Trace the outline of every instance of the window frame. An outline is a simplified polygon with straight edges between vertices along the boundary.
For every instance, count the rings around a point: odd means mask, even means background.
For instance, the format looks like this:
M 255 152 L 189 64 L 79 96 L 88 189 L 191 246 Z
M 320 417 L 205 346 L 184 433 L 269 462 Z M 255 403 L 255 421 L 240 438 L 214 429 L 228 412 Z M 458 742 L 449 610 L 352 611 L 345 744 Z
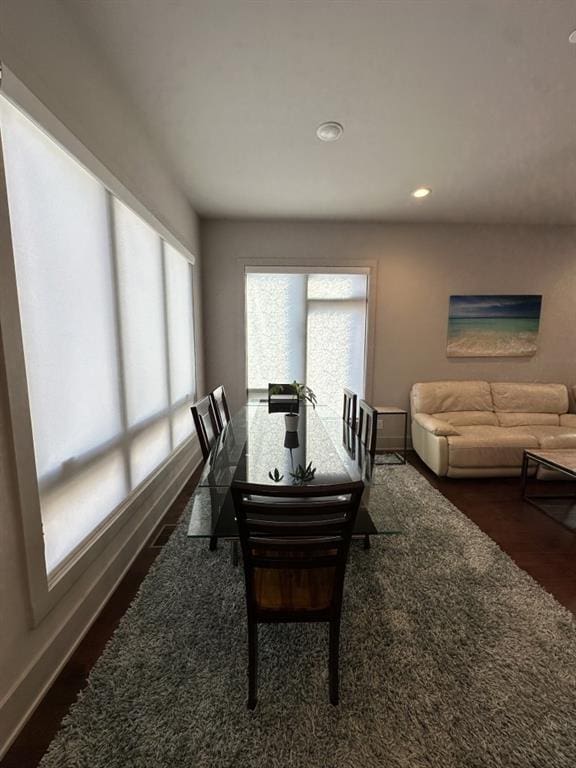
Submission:
M 13 245 L 12 240 L 3 146 L 0 136 L 0 295 L 0 338 L 4 355 L 17 496 L 21 522 L 28 583 L 30 626 L 35 627 L 62 598 L 96 559 L 101 555 L 129 518 L 136 499 L 143 499 L 153 491 L 157 479 L 167 467 L 189 450 L 189 444 L 196 437 L 194 432 L 171 452 L 146 479 L 129 492 L 125 498 L 49 576 L 46 569 L 40 500 L 33 438 Z M 104 187 L 110 204 L 113 197 L 117 198 L 154 229 L 162 244 L 162 269 L 164 273 L 164 242 L 169 243 L 188 262 L 191 273 L 191 300 L 193 331 L 194 379 L 192 383 L 195 394 L 198 389 L 198 326 L 195 296 L 198 277 L 193 253 L 134 195 L 65 127 L 10 71 L 4 64 L 0 63 L 0 94 L 22 112 Z M 167 408 L 168 415 L 182 404 L 178 401 Z
M 303 274 L 365 274 L 367 278 L 365 340 L 364 359 L 364 398 L 370 401 L 372 397 L 373 385 L 374 356 L 375 298 L 373 286 L 377 285 L 377 276 L 378 262 L 370 259 L 347 259 L 345 264 L 341 259 L 337 260 L 320 258 L 310 258 L 309 263 L 305 264 L 296 259 L 252 259 L 239 261 L 239 267 L 242 272 L 243 331 L 244 369 L 244 387 L 246 398 L 250 398 L 250 391 L 248 387 L 247 338 L 246 275 L 250 273 Z M 312 302 L 321 303 L 321 299 L 306 299 L 306 317 L 308 313 L 308 304 Z M 258 392 L 253 389 L 252 397 Z M 351 300 L 338 299 L 343 302 Z

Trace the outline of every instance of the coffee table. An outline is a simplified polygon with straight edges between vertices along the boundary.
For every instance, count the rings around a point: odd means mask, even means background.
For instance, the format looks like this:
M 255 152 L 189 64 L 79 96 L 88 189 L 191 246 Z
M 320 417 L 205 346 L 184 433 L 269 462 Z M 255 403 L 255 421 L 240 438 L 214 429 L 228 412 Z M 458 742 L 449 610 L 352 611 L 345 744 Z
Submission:
M 549 485 L 550 493 L 528 494 L 528 474 L 532 467 L 542 467 L 557 472 L 568 481 L 572 481 L 576 484 L 576 449 L 558 449 L 546 451 L 525 450 L 523 459 L 522 472 L 522 498 L 532 505 L 569 529 L 576 530 L 576 485 L 570 493 L 557 493 L 556 490 L 560 481 L 552 480 Z M 547 481 L 540 481 L 540 491 L 547 485 Z

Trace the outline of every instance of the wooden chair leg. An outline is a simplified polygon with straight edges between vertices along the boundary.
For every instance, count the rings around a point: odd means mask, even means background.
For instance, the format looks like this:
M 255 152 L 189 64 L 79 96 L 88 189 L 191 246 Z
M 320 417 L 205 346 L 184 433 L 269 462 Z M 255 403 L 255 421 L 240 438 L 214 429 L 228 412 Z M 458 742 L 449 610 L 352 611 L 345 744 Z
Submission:
M 329 646 L 329 685 L 330 701 L 332 705 L 339 705 L 339 648 L 340 620 L 330 621 Z
M 209 547 L 209 551 L 213 551 L 217 549 L 217 538 L 216 536 L 212 536 L 211 538 L 210 536 Z
M 364 539 L 364 549 L 369 549 L 370 547 L 370 538 L 368 534 L 365 534 Z
M 239 552 L 238 543 L 235 539 L 231 543 L 231 558 L 233 567 L 237 567 L 239 563 Z
M 248 698 L 247 707 L 251 710 L 255 709 L 257 701 L 257 647 L 258 643 L 257 626 L 255 622 L 248 620 Z

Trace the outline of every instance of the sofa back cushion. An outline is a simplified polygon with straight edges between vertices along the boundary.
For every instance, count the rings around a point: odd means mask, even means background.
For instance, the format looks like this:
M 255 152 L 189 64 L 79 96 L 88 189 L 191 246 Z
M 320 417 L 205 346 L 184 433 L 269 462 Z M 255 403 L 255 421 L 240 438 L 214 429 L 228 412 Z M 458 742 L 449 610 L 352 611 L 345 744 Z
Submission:
M 559 414 L 566 413 L 568 409 L 568 393 L 566 385 L 557 384 L 515 383 L 499 382 L 490 384 L 495 411 L 522 413 L 536 413 Z
M 500 426 L 506 427 L 523 426 L 560 426 L 560 415 L 551 413 L 527 413 L 505 412 L 499 412 L 496 414 Z
M 492 411 L 480 411 L 450 411 L 433 414 L 436 418 L 439 418 L 455 426 L 473 426 L 480 425 L 499 426 L 498 416 Z
M 431 414 L 442 414 L 447 412 L 476 411 L 494 411 L 491 394 L 490 385 L 484 381 L 438 381 L 414 384 L 411 391 L 411 406 L 413 414 L 420 412 Z

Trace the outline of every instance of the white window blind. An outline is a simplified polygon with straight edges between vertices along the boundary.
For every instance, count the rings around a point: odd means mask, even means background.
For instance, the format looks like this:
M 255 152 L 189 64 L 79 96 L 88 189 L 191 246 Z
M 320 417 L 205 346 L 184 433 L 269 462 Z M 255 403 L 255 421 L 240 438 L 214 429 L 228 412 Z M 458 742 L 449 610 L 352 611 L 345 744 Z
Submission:
M 128 425 L 133 426 L 166 409 L 168 405 L 168 391 L 166 373 L 166 338 L 163 301 L 162 244 L 155 232 L 123 203 L 114 199 L 114 217 L 119 289 L 123 352 L 125 369 Z
M 246 277 L 246 329 L 248 386 L 249 390 L 265 390 L 270 382 L 290 382 L 294 380 L 303 381 L 305 374 L 304 347 L 306 323 L 306 275 L 296 274 L 248 273 Z
M 137 485 L 148 477 L 192 431 L 190 414 L 185 426 L 182 413 L 195 394 L 193 331 L 192 275 L 190 262 L 112 194 L 100 182 L 4 97 L 0 97 L 0 123 L 34 445 L 47 572 L 52 574 L 107 519 Z
M 256 272 L 248 271 L 246 275 L 246 335 L 248 391 L 252 394 L 265 391 L 269 382 L 303 381 L 314 390 L 320 403 L 339 408 L 343 387 L 349 387 L 363 397 L 365 384 L 364 373 L 367 295 L 367 273 L 336 273 Z

